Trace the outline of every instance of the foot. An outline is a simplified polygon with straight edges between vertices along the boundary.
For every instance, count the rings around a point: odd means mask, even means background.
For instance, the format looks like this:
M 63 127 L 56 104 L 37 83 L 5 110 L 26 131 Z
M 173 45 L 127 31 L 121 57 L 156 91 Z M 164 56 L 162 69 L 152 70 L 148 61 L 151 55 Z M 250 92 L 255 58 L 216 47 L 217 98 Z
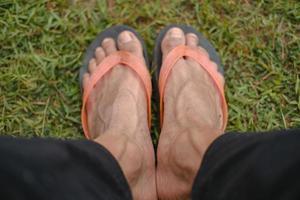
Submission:
M 139 78 L 130 68 L 120 65 L 118 65 L 105 75 L 96 85 L 91 94 L 87 103 L 88 121 L 89 131 L 92 139 L 106 147 L 117 160 L 121 167 L 130 186 L 134 199 L 140 199 L 151 200 L 156 199 L 155 172 L 155 163 L 154 152 L 147 122 L 147 107 L 146 94 Z M 83 84 L 88 84 L 89 78 L 97 69 L 98 64 L 106 57 L 119 50 L 127 51 L 139 57 L 144 60 L 142 48 L 141 44 L 134 34 L 128 31 L 124 31 L 119 36 L 117 44 L 110 38 L 106 38 L 95 51 L 95 58 L 90 60 L 89 65 L 89 72 L 84 75 Z
M 159 199 L 189 199 L 196 174 L 199 169 L 204 154 L 208 147 L 216 138 L 222 134 L 222 124 L 223 118 L 220 100 L 218 92 L 209 76 L 201 66 L 190 58 L 181 58 L 175 65 L 171 72 L 166 85 L 164 99 L 164 119 L 157 152 L 157 190 Z M 198 37 L 194 34 L 190 33 L 185 35 L 181 29 L 177 28 L 171 28 L 164 38 L 161 46 L 164 59 L 172 49 L 179 45 L 187 45 L 208 55 L 204 49 L 198 46 Z

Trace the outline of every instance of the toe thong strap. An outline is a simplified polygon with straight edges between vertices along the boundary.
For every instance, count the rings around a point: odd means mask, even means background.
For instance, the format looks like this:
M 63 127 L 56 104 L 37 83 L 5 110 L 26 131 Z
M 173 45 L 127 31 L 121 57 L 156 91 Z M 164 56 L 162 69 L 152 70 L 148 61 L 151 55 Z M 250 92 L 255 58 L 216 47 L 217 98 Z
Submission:
M 87 110 L 86 106 L 88 98 L 89 98 L 90 94 L 97 83 L 105 74 L 115 66 L 119 64 L 123 64 L 125 66 L 130 68 L 137 73 L 138 76 L 141 80 L 146 92 L 147 105 L 148 117 L 148 124 L 150 128 L 151 122 L 151 98 L 152 88 L 150 75 L 148 70 L 143 61 L 138 57 L 128 52 L 124 51 L 117 51 L 104 59 L 97 67 L 95 72 L 91 76 L 87 85 L 83 89 L 83 95 L 82 100 L 83 100 L 81 112 L 81 117 L 83 129 L 85 135 L 89 140 L 90 136 L 88 128 L 87 115 Z
M 159 77 L 159 82 L 160 104 L 160 122 L 162 126 L 163 120 L 164 104 L 163 100 L 164 98 L 164 93 L 167 80 L 170 73 L 175 64 L 179 59 L 183 57 L 187 57 L 191 58 L 201 65 L 201 67 L 208 73 L 210 77 L 213 81 L 219 94 L 222 108 L 223 120 L 222 130 L 224 131 L 226 127 L 227 121 L 227 105 L 224 93 L 223 83 L 223 79 L 221 74 L 217 71 L 217 67 L 215 63 L 210 60 L 208 55 L 196 49 L 189 47 L 185 45 L 180 45 L 173 49 L 167 56 L 162 65 Z

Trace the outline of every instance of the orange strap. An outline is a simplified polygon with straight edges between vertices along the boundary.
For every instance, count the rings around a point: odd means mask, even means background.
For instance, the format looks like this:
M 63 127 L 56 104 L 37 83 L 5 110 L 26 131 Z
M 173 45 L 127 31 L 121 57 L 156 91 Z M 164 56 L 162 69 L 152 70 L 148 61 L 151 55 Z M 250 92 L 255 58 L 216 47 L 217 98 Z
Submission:
M 134 55 L 128 52 L 124 51 L 117 51 L 104 59 L 97 67 L 97 69 L 90 78 L 89 82 L 85 88 L 84 88 L 82 108 L 81 113 L 81 117 L 83 129 L 85 136 L 89 139 L 90 137 L 88 128 L 86 104 L 90 94 L 97 83 L 105 74 L 115 66 L 119 64 L 123 64 L 128 67 L 135 71 L 140 78 L 145 88 L 147 101 L 148 118 L 148 122 L 149 128 L 151 125 L 151 98 L 152 88 L 150 75 L 148 70 L 144 63 L 141 59 Z
M 221 103 L 223 115 L 223 123 L 222 130 L 225 130 L 227 122 L 227 105 L 224 93 L 224 90 L 221 78 L 221 74 L 218 72 L 214 66 L 215 64 L 211 61 L 207 55 L 202 52 L 184 45 L 180 45 L 173 49 L 167 56 L 162 65 L 159 77 L 159 81 L 160 103 L 160 121 L 162 125 L 163 119 L 164 105 L 163 101 L 165 88 L 168 77 L 171 71 L 175 64 L 180 58 L 184 57 L 189 57 L 193 59 L 198 63 L 199 63 L 201 67 L 205 69 L 215 84 L 220 96 Z

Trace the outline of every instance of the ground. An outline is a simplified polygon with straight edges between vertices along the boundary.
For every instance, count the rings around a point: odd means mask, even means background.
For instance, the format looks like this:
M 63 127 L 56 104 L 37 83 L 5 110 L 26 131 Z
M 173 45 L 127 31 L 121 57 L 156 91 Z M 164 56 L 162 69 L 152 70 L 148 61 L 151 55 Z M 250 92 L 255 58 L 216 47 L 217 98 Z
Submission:
M 8 135 L 29 137 L 34 136 L 64 138 L 83 138 L 80 117 L 81 95 L 78 80 L 78 74 L 83 54 L 87 46 L 100 31 L 114 24 L 127 24 L 137 29 L 145 39 L 148 46 L 148 51 L 151 57 L 154 40 L 159 30 L 170 23 L 182 23 L 192 25 L 206 36 L 215 46 L 220 54 L 225 67 L 226 87 L 226 95 L 229 106 L 229 123 L 226 131 L 258 131 L 296 127 L 300 125 L 300 3 L 296 0 L 257 1 L 247 0 L 214 1 L 194 0 L 189 1 L 179 0 L 146 1 L 136 0 L 80 1 L 55 1 L 37 0 L 33 1 L 11 0 L 0 1 L 0 135 Z M 157 144 L 158 131 L 157 106 L 153 104 L 153 142 Z

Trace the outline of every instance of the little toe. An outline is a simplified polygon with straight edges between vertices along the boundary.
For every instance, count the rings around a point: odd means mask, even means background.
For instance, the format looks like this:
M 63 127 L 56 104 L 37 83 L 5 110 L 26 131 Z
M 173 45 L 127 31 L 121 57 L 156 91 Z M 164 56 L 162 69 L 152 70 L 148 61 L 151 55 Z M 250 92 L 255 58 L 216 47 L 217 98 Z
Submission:
M 83 76 L 83 78 L 82 82 L 83 80 L 82 84 L 84 85 L 82 85 L 84 89 L 86 87 L 89 81 L 90 75 L 89 73 L 85 73 Z

